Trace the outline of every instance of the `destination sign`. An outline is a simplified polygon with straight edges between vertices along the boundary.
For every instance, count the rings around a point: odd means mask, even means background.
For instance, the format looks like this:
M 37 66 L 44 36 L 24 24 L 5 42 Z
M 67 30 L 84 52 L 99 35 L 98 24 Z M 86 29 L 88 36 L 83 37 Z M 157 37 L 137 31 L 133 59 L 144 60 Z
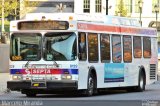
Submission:
M 43 21 L 23 21 L 18 23 L 18 29 L 21 30 L 67 30 L 69 27 L 69 23 L 66 21 L 50 21 L 52 20 L 47 21 L 41 20 Z

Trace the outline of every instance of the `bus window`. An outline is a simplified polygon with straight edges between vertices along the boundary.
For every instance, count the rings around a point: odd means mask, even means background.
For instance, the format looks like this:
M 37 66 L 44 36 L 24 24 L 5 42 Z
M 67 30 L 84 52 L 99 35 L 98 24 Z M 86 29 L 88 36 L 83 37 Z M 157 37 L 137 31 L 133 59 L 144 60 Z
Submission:
M 89 62 L 93 62 L 98 61 L 98 38 L 97 34 L 89 33 L 88 36 L 88 58 Z
M 124 53 L 123 51 L 124 62 L 132 62 L 132 41 L 131 36 L 123 36 L 123 49 Z
M 141 45 L 142 47 L 141 41 L 141 37 L 136 36 L 134 37 L 133 38 L 133 42 L 134 56 L 136 58 L 141 58 L 142 56 L 142 49 Z
M 110 62 L 110 36 L 107 34 L 101 34 L 100 38 L 100 42 L 101 56 L 101 61 L 104 62 Z
M 86 60 L 87 56 L 86 55 L 86 34 L 84 33 L 79 33 L 78 37 L 78 41 L 79 53 L 79 60 Z
M 118 35 L 112 35 L 112 50 L 113 62 L 116 63 L 120 63 L 122 59 L 121 46 L 121 37 Z
M 77 51 L 76 53 L 77 48 L 75 47 L 77 47 L 76 42 L 76 36 L 74 32 L 67 32 L 63 33 L 46 33 L 44 39 L 45 44 L 44 45 L 44 60 L 49 61 L 68 61 L 75 60 L 77 57 Z
M 16 61 L 36 61 L 40 60 L 41 56 L 41 35 L 37 33 L 14 33 L 12 37 L 12 41 L 11 44 L 12 48 L 11 53 L 11 60 Z
M 150 58 L 151 56 L 151 41 L 150 37 L 143 37 L 143 54 L 144 58 Z

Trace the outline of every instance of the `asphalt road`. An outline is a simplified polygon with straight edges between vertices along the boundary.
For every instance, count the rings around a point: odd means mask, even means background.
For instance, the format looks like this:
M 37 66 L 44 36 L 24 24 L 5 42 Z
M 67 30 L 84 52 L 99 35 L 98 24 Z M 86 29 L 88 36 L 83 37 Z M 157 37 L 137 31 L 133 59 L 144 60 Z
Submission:
M 142 92 L 128 92 L 121 90 L 122 91 L 115 90 L 117 91 L 107 91 L 102 94 L 90 97 L 77 96 L 73 95 L 53 95 L 55 94 L 49 95 L 50 94 L 44 95 L 37 95 L 37 97 L 31 98 L 29 98 L 22 94 L 18 92 L 13 92 L 6 94 L 4 94 L 0 95 L 0 106 L 160 106 L 160 82 L 157 82 L 146 87 L 146 91 Z

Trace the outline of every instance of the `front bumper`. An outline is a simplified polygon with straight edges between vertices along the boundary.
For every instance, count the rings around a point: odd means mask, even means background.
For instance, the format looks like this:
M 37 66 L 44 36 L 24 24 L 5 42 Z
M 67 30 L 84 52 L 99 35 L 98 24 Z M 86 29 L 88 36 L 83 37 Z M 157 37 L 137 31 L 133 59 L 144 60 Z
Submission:
M 42 86 L 36 86 L 36 87 L 31 85 L 31 81 L 8 81 L 7 84 L 7 88 L 14 91 L 29 90 L 27 89 L 37 90 L 35 89 L 40 90 L 40 89 L 47 90 L 57 90 L 61 91 L 60 90 L 64 91 L 65 90 L 76 90 L 78 89 L 78 85 L 77 81 L 48 81 L 46 82 L 46 86 L 40 87 Z M 39 83 L 39 85 L 44 85 L 41 83 Z

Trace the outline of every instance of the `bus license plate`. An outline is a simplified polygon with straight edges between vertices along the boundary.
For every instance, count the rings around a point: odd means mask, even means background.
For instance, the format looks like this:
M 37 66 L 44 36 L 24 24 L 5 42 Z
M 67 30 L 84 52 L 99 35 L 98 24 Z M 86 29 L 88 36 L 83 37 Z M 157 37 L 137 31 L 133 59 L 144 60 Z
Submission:
M 34 82 L 33 87 L 39 87 L 39 83 L 35 83 Z

